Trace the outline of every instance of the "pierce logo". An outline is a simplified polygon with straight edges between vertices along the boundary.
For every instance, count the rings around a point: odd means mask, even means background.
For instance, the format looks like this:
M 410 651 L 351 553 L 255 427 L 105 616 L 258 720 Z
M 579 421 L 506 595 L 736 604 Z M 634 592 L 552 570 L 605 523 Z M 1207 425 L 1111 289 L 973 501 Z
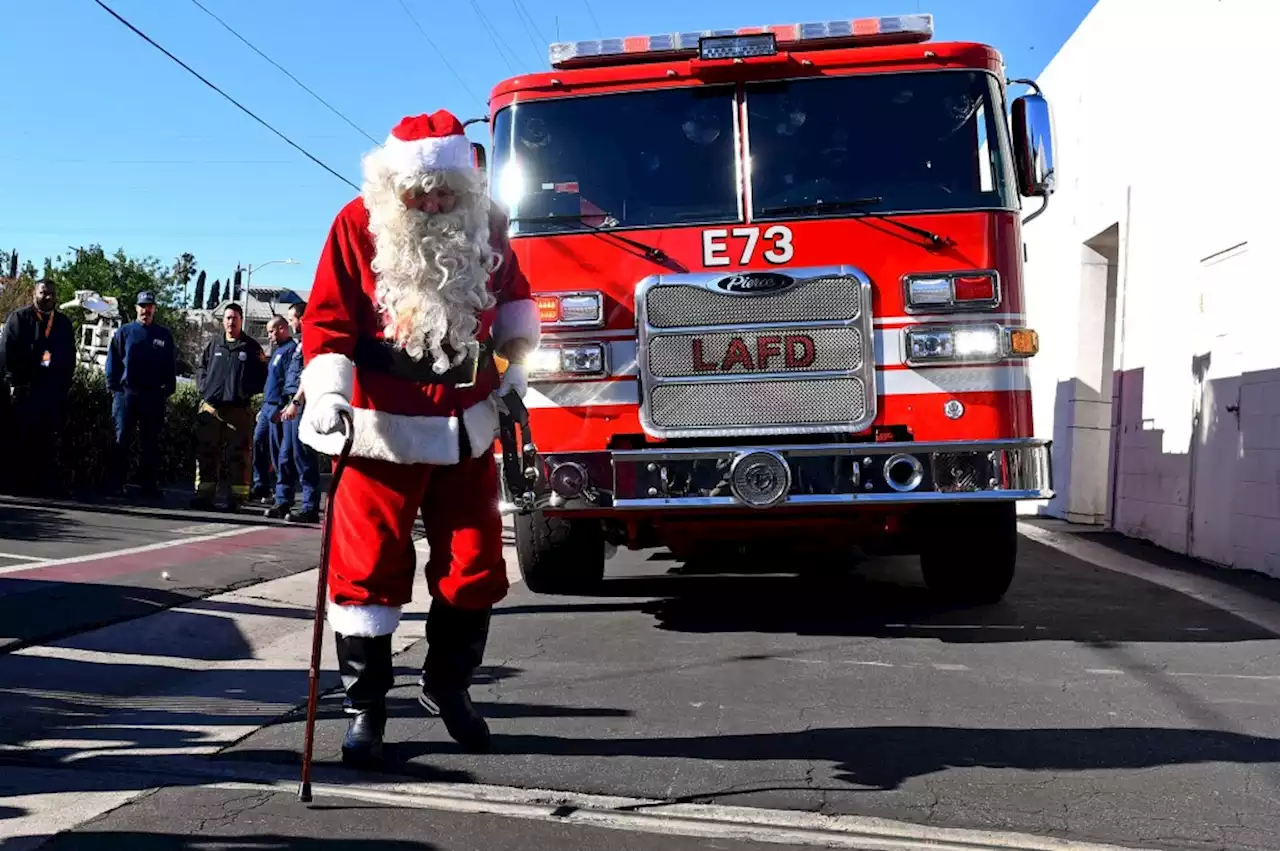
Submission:
M 758 294 L 778 292 L 794 285 L 795 279 L 785 275 L 765 272 L 766 273 L 746 273 L 730 275 L 716 282 L 716 287 L 728 293 L 743 294 Z

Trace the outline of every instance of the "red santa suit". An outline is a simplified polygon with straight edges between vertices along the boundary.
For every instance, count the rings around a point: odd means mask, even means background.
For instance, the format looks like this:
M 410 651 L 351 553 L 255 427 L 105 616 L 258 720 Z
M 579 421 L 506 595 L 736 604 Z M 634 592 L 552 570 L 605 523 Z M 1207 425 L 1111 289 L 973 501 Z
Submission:
M 488 216 L 489 242 L 500 263 L 487 282 L 494 304 L 479 311 L 475 336 L 483 352 L 472 386 L 417 382 L 386 370 L 364 355 L 394 346 L 385 309 L 379 308 L 375 254 L 367 192 L 339 211 L 323 249 L 303 323 L 304 369 L 300 384 L 306 400 L 300 431 L 302 440 L 322 453 L 337 456 L 345 435 L 333 429 L 332 409 L 349 405 L 355 427 L 350 459 L 333 502 L 328 621 L 339 637 L 339 655 L 350 706 L 377 709 L 390 683 L 389 638 L 372 651 L 351 641 L 389 637 L 399 623 L 402 606 L 410 601 L 415 576 L 414 519 L 421 513 L 430 550 L 426 571 L 432 602 L 427 639 L 442 644 L 438 669 L 437 678 L 454 691 L 468 683 L 487 630 L 487 611 L 508 592 L 499 509 L 499 484 L 493 449 L 498 427 L 497 391 L 501 380 L 491 356 L 516 339 L 536 347 L 540 331 L 536 305 L 506 237 L 506 218 L 493 207 Z M 421 175 L 472 169 L 470 146 L 457 119 L 442 112 L 404 120 L 374 157 L 410 185 Z M 346 663 L 344 653 L 378 658 Z

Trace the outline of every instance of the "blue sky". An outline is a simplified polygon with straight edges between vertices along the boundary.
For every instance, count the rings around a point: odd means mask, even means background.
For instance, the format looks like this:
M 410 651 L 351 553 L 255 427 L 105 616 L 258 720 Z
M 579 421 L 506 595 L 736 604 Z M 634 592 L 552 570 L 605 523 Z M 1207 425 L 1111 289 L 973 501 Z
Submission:
M 237 266 L 293 257 L 298 265 L 273 264 L 254 275 L 254 284 L 308 289 L 329 223 L 353 192 L 117 22 L 92 0 L 4 2 L 0 22 L 6 41 L 0 63 L 5 121 L 0 136 L 0 246 L 35 261 L 93 242 L 166 261 L 188 250 L 212 279 L 229 277 Z M 1035 77 L 1088 13 L 1095 0 L 844 0 L 796 0 L 782 5 L 761 0 L 648 0 L 642 3 L 570 0 L 199 0 L 375 139 L 382 139 L 400 116 L 446 108 L 464 118 L 480 116 L 490 88 L 505 76 L 546 68 L 545 40 L 563 40 L 921 12 L 934 13 L 937 40 L 981 40 L 1001 49 L 1013 77 Z M 373 145 L 187 0 L 103 0 L 126 19 L 349 180 L 359 183 L 359 156 Z M 406 14 L 407 6 L 449 62 L 445 63 Z M 483 124 L 471 128 L 473 140 L 485 141 Z M 480 12 L 497 33 L 490 36 Z

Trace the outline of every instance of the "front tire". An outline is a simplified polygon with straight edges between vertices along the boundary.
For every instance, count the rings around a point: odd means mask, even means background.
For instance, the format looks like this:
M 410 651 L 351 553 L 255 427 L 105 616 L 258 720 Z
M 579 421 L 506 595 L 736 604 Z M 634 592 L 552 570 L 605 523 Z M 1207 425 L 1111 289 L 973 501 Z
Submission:
M 966 605 L 988 605 L 1000 602 L 1010 587 L 1016 571 L 1017 541 L 1016 504 L 1011 502 L 980 505 L 953 506 L 942 510 L 926 530 L 926 544 L 920 555 L 923 578 L 929 591 L 950 602 Z
M 526 586 L 535 593 L 552 594 L 579 594 L 588 592 L 598 586 L 604 577 L 606 551 L 603 528 L 597 520 L 569 520 L 558 517 L 548 517 L 540 511 L 529 514 L 515 516 L 514 525 L 518 566 Z

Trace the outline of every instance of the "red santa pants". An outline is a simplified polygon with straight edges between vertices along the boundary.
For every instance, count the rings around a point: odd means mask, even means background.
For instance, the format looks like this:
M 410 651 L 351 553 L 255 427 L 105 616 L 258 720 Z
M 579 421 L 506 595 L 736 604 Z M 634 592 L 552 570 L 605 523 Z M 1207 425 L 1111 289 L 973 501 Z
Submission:
M 498 473 L 492 450 L 477 458 L 464 458 L 459 464 L 446 466 L 411 465 L 361 458 L 350 458 L 334 500 L 329 587 L 331 627 L 343 634 L 372 636 L 390 634 L 398 623 L 400 608 L 411 600 L 416 564 L 412 530 L 416 515 L 421 511 L 430 552 L 426 567 L 429 594 L 461 609 L 484 609 L 503 599 L 509 588 L 503 549 Z

